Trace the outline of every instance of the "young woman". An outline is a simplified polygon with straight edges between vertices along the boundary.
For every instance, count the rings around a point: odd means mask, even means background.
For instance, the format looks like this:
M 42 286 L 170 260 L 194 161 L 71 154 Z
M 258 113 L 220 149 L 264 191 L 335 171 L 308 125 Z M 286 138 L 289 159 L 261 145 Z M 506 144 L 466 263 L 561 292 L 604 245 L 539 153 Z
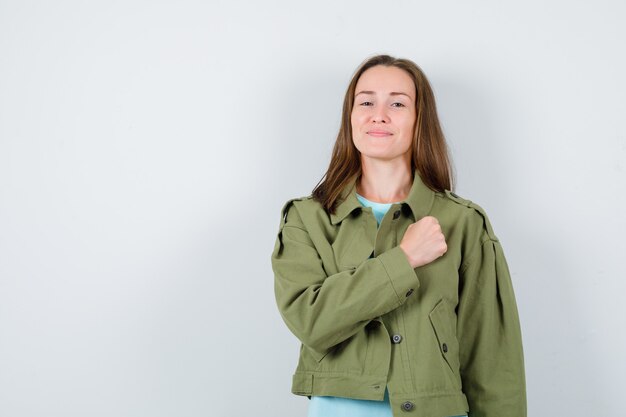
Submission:
M 453 193 L 449 157 L 429 82 L 419 67 L 410 60 L 381 55 L 366 60 L 355 73 L 345 95 L 341 125 L 326 175 L 309 196 L 291 199 L 285 203 L 271 260 L 275 278 L 275 295 L 280 314 L 291 331 L 302 342 L 297 367 L 292 380 L 292 393 L 310 397 L 309 417 L 357 416 L 361 417 L 386 416 L 445 417 L 462 415 L 488 417 L 526 417 L 525 375 L 520 324 L 512 283 L 502 247 L 482 207 Z

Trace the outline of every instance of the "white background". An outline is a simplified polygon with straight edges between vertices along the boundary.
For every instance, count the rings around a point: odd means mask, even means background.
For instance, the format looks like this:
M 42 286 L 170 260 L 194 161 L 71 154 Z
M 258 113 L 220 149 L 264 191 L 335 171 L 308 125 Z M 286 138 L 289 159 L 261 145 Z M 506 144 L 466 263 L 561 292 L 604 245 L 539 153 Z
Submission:
M 256 416 L 305 416 L 308 399 L 289 393 L 300 345 L 281 320 L 275 304 L 270 258 L 284 201 L 309 194 L 325 172 L 339 125 L 343 95 L 353 71 L 368 55 L 387 53 L 414 60 L 426 72 L 435 92 L 440 116 L 456 168 L 457 193 L 485 208 L 504 247 L 514 283 L 522 326 L 527 373 L 529 416 L 622 416 L 626 341 L 623 306 L 624 284 L 626 178 L 625 85 L 626 6 L 621 1 L 430 1 L 258 2 L 216 1 L 0 1 L 0 416 Z

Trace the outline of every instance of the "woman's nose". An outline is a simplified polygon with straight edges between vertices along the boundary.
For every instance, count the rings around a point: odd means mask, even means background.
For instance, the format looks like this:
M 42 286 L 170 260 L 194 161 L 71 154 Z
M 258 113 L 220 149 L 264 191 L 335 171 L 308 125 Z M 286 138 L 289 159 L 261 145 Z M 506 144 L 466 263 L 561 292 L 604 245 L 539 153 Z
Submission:
M 372 116 L 372 121 L 375 122 L 388 122 L 388 116 L 385 108 L 381 106 L 381 107 L 374 109 Z

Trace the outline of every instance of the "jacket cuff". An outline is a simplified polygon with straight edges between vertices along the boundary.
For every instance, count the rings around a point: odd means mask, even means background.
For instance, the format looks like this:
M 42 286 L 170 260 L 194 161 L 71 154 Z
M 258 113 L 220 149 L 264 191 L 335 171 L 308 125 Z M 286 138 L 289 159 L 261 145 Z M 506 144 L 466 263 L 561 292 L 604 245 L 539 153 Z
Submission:
M 387 274 L 391 284 L 398 298 L 399 305 L 402 305 L 405 301 L 413 292 L 419 288 L 420 283 L 414 270 L 410 264 L 406 255 L 399 245 L 381 254 L 377 258 L 382 264 Z

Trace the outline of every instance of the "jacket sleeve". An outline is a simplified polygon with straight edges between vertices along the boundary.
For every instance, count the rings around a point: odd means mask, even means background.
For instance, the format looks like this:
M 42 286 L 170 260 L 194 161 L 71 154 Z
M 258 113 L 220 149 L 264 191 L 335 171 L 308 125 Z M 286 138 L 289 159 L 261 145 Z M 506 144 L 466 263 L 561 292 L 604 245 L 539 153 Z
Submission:
M 369 258 L 355 268 L 330 275 L 326 274 L 322 261 L 295 207 L 288 202 L 283 210 L 284 216 L 281 221 L 271 260 L 274 276 L 275 297 L 281 316 L 292 333 L 306 346 L 321 357 L 332 347 L 352 336 L 373 319 L 402 305 L 410 294 L 420 286 L 415 272 L 401 248 L 397 246 L 373 258 Z
M 459 302 L 457 314 L 457 332 L 460 350 L 460 369 L 463 387 L 469 403 L 469 417 L 526 417 L 527 413 L 525 375 L 521 331 L 516 302 L 508 266 L 499 240 L 484 235 L 482 241 L 462 265 Z

